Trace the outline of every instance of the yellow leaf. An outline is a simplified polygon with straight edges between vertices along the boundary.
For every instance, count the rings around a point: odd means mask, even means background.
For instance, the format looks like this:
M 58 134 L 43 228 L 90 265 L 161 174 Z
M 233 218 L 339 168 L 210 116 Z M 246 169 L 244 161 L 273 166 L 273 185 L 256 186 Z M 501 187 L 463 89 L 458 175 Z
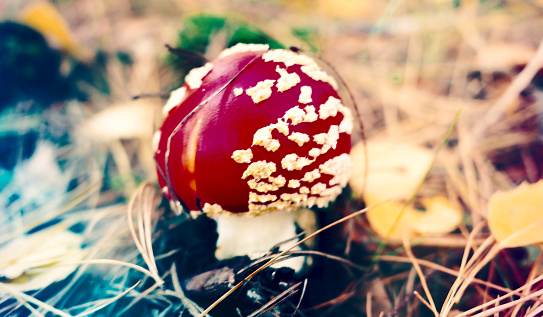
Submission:
M 359 143 L 352 149 L 351 154 L 353 165 L 352 174 L 350 185 L 355 195 L 360 199 L 364 195 L 368 195 L 374 197 L 378 197 L 383 200 L 405 200 L 409 199 L 424 176 L 433 158 L 433 152 L 429 149 L 412 144 L 381 140 L 373 140 L 368 142 L 367 146 L 369 171 L 365 180 L 365 169 L 364 148 L 362 142 Z M 361 192 L 365 189 L 365 193 Z
M 350 181 L 350 185 L 356 197 L 364 199 L 368 207 L 386 200 L 390 200 L 368 211 L 367 216 L 371 226 L 379 236 L 389 238 L 391 242 L 401 241 L 404 231 L 411 238 L 422 236 L 432 236 L 445 234 L 454 230 L 462 220 L 462 213 L 458 208 L 454 207 L 448 199 L 442 196 L 419 199 L 425 211 L 420 211 L 410 206 L 402 212 L 405 202 L 411 198 L 430 166 L 434 154 L 432 150 L 413 144 L 396 142 L 384 140 L 372 140 L 367 144 L 368 160 L 368 168 L 366 182 L 364 175 L 366 169 L 364 157 L 364 146 L 360 143 L 352 148 L 351 155 L 353 162 L 353 175 Z
M 9 285 L 13 289 L 20 291 L 38 290 L 47 286 L 57 281 L 64 279 L 75 270 L 77 266 L 69 263 L 74 263 L 83 259 L 86 254 L 85 250 L 81 249 L 81 245 L 84 241 L 82 235 L 74 233 L 66 229 L 66 225 L 61 223 L 32 234 L 24 234 L 3 245 L 0 251 L 0 276 L 7 280 L 1 282 Z
M 396 201 L 392 201 L 386 202 L 373 208 L 367 212 L 367 217 L 371 226 L 379 236 L 388 238 L 390 242 L 400 242 L 404 233 L 411 239 L 412 238 L 423 236 L 433 236 L 445 234 L 455 230 L 462 219 L 462 212 L 453 206 L 448 199 L 442 196 L 438 196 L 430 198 L 422 198 L 421 203 L 426 211 L 420 211 L 410 206 L 404 209 L 403 214 L 401 214 L 404 203 Z M 366 201 L 368 205 L 372 205 L 381 201 L 380 199 L 373 197 L 368 197 Z
M 22 24 L 23 23 L 37 30 L 41 33 L 51 42 L 58 45 L 60 49 L 64 50 L 83 61 L 90 59 L 92 55 L 89 50 L 79 44 L 74 38 L 70 31 L 67 23 L 54 6 L 48 2 L 42 2 L 41 1 L 32 4 L 25 9 L 21 15 Z
M 502 247 L 514 247 L 525 246 L 543 241 L 543 180 L 533 184 L 524 183 L 513 189 L 508 191 L 495 192 L 490 198 L 488 204 L 488 221 L 491 232 L 498 242 L 502 243 Z

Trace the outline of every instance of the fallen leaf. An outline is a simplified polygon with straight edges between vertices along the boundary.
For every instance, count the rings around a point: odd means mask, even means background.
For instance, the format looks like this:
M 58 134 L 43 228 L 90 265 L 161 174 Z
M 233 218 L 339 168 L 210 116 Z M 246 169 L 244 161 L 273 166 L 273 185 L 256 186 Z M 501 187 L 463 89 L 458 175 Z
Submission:
M 350 185 L 354 193 L 359 199 L 366 195 L 373 197 L 378 197 L 384 200 L 406 200 L 411 197 L 420 181 L 424 176 L 433 158 L 433 152 L 426 148 L 411 144 L 405 143 L 401 143 L 385 140 L 370 140 L 367 145 L 369 171 L 365 180 L 365 171 L 364 146 L 361 142 L 354 146 L 351 153 L 353 163 L 352 176 L 350 181 Z
M 22 235 L 3 245 L 0 251 L 0 275 L 2 282 L 11 286 L 11 288 L 20 291 L 38 290 L 45 287 L 57 281 L 64 279 L 76 269 L 76 265 L 67 265 L 67 263 L 74 263 L 83 259 L 86 253 L 81 247 L 83 241 L 83 237 L 66 229 L 64 225 L 61 223 L 39 231 L 35 233 Z
M 538 182 L 533 184 L 524 183 L 513 189 L 506 191 L 500 191 L 493 194 L 490 198 L 488 204 L 488 222 L 492 234 L 503 247 L 517 247 L 530 245 L 536 243 L 543 242 L 543 209 L 543 179 Z
M 69 28 L 67 23 L 53 4 L 43 1 L 33 3 L 22 12 L 21 17 L 22 22 L 42 33 L 49 40 L 60 47 L 60 49 L 64 50 L 83 61 L 89 60 L 92 54 L 89 50 L 81 45 L 76 41 Z
M 367 217 L 371 226 L 379 236 L 388 238 L 390 242 L 400 242 L 404 233 L 411 239 L 422 236 L 433 236 L 445 234 L 455 230 L 462 219 L 462 213 L 459 209 L 452 205 L 448 199 L 442 196 L 436 196 L 429 198 L 421 198 L 421 204 L 426 211 L 421 211 L 410 206 L 406 207 L 403 211 L 404 203 L 396 201 L 389 201 L 375 207 L 367 212 Z M 365 200 L 370 206 L 383 200 L 373 198 L 369 198 Z
M 353 175 L 349 183 L 355 196 L 365 201 L 368 206 L 387 201 L 369 210 L 367 214 L 368 220 L 371 226 L 379 236 L 388 238 L 390 242 L 401 241 L 403 233 L 407 233 L 409 238 L 421 236 L 432 236 L 445 234 L 454 230 L 462 220 L 462 212 L 444 196 L 427 197 L 418 199 L 425 211 L 419 210 L 411 206 L 404 208 L 405 203 L 411 198 L 427 171 L 432 161 L 434 154 L 432 150 L 412 144 L 381 140 L 372 140 L 367 144 L 368 160 L 368 168 L 366 182 L 364 174 L 366 170 L 364 156 L 364 149 L 361 143 L 352 148 L 351 155 L 353 162 Z

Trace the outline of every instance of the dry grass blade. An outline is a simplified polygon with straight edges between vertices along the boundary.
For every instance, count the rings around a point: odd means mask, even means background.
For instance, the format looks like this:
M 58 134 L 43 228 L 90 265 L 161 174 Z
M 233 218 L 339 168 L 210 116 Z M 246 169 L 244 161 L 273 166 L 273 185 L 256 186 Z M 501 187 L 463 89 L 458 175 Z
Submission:
M 140 266 L 130 263 L 117 260 L 107 259 L 87 259 L 89 260 L 84 260 L 72 263 L 68 263 L 65 265 L 84 264 L 109 264 L 127 267 L 138 271 L 152 278 L 156 281 L 157 284 L 161 285 L 164 281 L 159 277 L 159 279 L 157 282 L 155 274 L 144 268 Z
M 319 251 L 307 250 L 299 250 L 295 251 L 292 251 L 286 254 L 280 259 L 276 262 L 280 262 L 296 256 L 305 256 L 309 255 L 322 257 L 339 262 L 346 266 L 347 268 L 352 269 L 350 268 L 356 269 L 360 271 L 365 271 L 366 267 L 357 264 L 344 258 L 337 256 L 325 253 Z M 251 268 L 256 267 L 266 262 L 270 259 L 276 256 L 272 254 L 261 258 L 252 263 L 248 267 L 241 269 L 238 273 L 239 275 L 243 275 L 244 271 Z
M 519 300 L 512 301 L 508 303 L 500 305 L 494 308 L 488 310 L 475 315 L 472 316 L 474 317 L 485 317 L 493 315 L 504 310 L 515 306 L 521 304 L 538 297 L 542 295 L 543 295 L 543 289 L 529 295 L 529 296 L 518 299 Z M 463 313 L 456 316 L 457 317 L 469 316 L 468 314 L 464 313 Z
M 152 248 L 151 227 L 151 221 L 153 206 L 155 199 L 154 187 L 148 183 L 144 183 L 138 187 L 138 188 L 131 198 L 127 208 L 129 229 L 135 244 L 143 259 L 147 265 L 152 276 L 159 285 L 161 285 L 165 282 L 159 276 Z M 135 207 L 137 211 L 136 213 L 139 235 L 137 234 L 133 224 L 133 220 L 132 212 Z
M 474 313 L 482 309 L 484 309 L 495 304 L 504 298 L 507 297 L 514 295 L 522 296 L 522 291 L 527 288 L 530 288 L 535 284 L 543 280 L 543 274 L 542 274 L 531 282 L 524 285 L 515 290 L 508 293 L 496 299 L 486 302 L 463 313 L 455 317 L 459 317 L 470 316 Z M 531 296 L 535 293 L 533 293 L 529 295 Z M 525 298 L 527 297 L 523 297 L 521 299 Z
M 404 233 L 403 240 L 403 245 L 407 254 L 411 261 L 419 277 L 421 283 L 429 302 L 429 307 L 436 317 L 440 315 L 439 314 L 436 307 L 431 294 L 428 288 L 426 280 L 424 275 L 417 260 L 412 251 L 406 235 Z M 417 296 L 418 294 L 416 291 L 415 293 Z M 422 302 L 422 297 L 421 300 Z
M 537 272 L 543 260 L 543 253 L 540 253 L 534 262 L 531 270 L 525 284 L 532 283 L 535 278 L 536 278 Z M 511 317 L 516 317 L 518 314 L 520 310 L 521 306 L 516 306 L 511 315 Z M 526 296 L 530 294 L 531 288 L 527 288 L 522 291 L 523 296 Z
M 270 311 L 272 309 L 277 305 L 287 299 L 298 291 L 297 288 L 304 282 L 299 282 L 289 288 L 273 298 L 273 299 L 261 307 L 256 311 L 250 314 L 248 317 L 256 317 L 261 316 L 266 313 Z
M 320 229 L 309 235 L 305 238 L 300 241 L 289 248 L 283 251 L 271 259 L 258 269 L 249 275 L 242 281 L 237 284 L 222 296 L 218 299 L 203 312 L 198 317 L 202 317 L 208 314 L 212 309 L 238 289 L 245 284 L 245 282 L 253 278 L 257 274 L 274 263 L 278 259 L 285 255 L 293 249 L 318 235 L 322 232 L 333 227 L 350 219 L 354 218 L 363 214 L 374 207 L 380 205 L 385 202 L 380 203 L 363 209 L 353 213 Z
M 413 292 L 417 298 L 418 299 L 430 310 L 434 313 L 434 316 L 437 312 L 433 306 L 421 296 L 419 292 L 415 291 Z
M 12 289 L 9 285 L 0 282 L 0 289 L 2 289 L 6 292 L 13 295 L 16 298 L 21 301 L 28 302 L 34 304 L 43 309 L 58 315 L 62 317 L 72 317 L 71 315 L 52 306 L 37 299 L 22 292 Z
M 139 281 L 131 287 L 119 294 L 107 300 L 103 303 L 100 305 L 95 306 L 92 308 L 75 316 L 76 317 L 80 317 L 89 315 L 104 308 L 109 305 L 113 303 L 127 294 L 138 286 L 141 282 L 142 281 Z
M 494 245 L 486 255 L 484 258 L 480 259 L 476 265 L 471 269 L 465 278 L 458 290 L 456 295 L 453 298 L 453 302 L 455 303 L 459 302 L 465 291 L 470 284 L 471 284 L 475 277 L 480 271 L 484 267 L 498 254 L 501 249 L 498 245 Z M 491 241 L 494 242 L 493 238 Z
M 440 265 L 423 259 L 418 259 L 419 264 L 453 276 L 459 276 L 459 273 L 456 271 Z M 513 291 L 507 288 L 482 280 L 475 278 L 473 282 L 507 293 L 512 291 L 514 295 L 521 295 L 521 291 Z M 379 256 L 378 261 L 396 262 L 407 263 L 411 263 L 410 259 L 406 257 L 396 256 Z
M 175 263 L 173 263 L 171 269 L 171 276 L 173 287 L 175 291 L 174 295 L 181 300 L 183 305 L 189 312 L 192 316 L 196 316 L 200 314 L 204 310 L 195 303 L 189 300 L 185 295 L 181 286 L 177 273 L 177 269 Z M 167 294 L 172 291 L 166 290 Z
M 484 222 L 481 222 L 475 226 L 469 236 L 464 251 L 460 268 L 458 272 L 458 277 L 455 281 L 450 289 L 441 311 L 441 316 L 446 316 L 449 312 L 452 307 L 453 303 L 453 298 L 460 284 L 463 275 L 466 269 L 467 261 L 474 237 L 482 230 L 485 224 Z M 477 252 L 477 250 L 474 251 Z
M 485 266 L 502 250 L 504 245 L 507 245 L 508 241 L 509 241 L 524 233 L 526 231 L 531 230 L 535 226 L 541 226 L 537 221 L 531 225 L 524 228 L 524 229 L 517 232 L 499 243 L 494 245 L 482 260 L 480 260 L 478 264 L 473 267 L 459 288 L 457 294 L 453 298 L 454 302 L 458 302 L 463 295 L 468 286 L 472 283 L 477 273 Z M 529 284 L 525 284 L 524 286 L 531 285 Z
M 296 313 L 299 309 L 305 294 L 305 293 L 307 289 L 308 279 L 305 279 L 303 283 L 302 292 L 300 296 L 300 298 L 295 310 Z

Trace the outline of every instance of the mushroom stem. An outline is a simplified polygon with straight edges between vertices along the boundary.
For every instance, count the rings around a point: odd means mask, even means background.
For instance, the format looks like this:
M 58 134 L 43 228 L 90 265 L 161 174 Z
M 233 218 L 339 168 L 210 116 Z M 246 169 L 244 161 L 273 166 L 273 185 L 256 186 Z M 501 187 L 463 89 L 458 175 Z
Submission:
M 239 214 L 221 215 L 215 219 L 217 223 L 218 238 L 216 256 L 219 259 L 225 259 L 243 255 L 247 255 L 251 258 L 256 258 L 264 255 L 274 247 L 280 243 L 279 250 L 283 250 L 287 249 L 296 243 L 299 239 L 291 239 L 297 236 L 296 225 L 297 211 L 283 211 L 270 212 L 256 216 L 244 214 Z M 301 257 L 288 260 L 280 264 L 283 266 L 288 266 L 298 271 L 304 266 L 305 259 Z

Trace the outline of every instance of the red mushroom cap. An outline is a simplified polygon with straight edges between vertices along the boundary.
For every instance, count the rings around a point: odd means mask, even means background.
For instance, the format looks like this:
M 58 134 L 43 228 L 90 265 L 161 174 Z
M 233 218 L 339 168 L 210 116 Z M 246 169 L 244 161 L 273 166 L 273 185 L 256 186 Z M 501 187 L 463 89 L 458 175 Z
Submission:
M 351 160 L 349 154 L 351 143 L 352 118 L 349 109 L 342 104 L 335 87 L 335 81 L 328 75 L 309 57 L 287 50 L 268 50 L 267 45 L 240 44 L 222 52 L 216 60 L 190 72 L 181 88 L 173 92 L 164 110 L 166 117 L 156 136 L 156 158 L 160 185 L 168 198 L 179 199 L 191 210 L 202 210 L 211 213 L 226 211 L 237 213 L 248 212 L 256 214 L 278 209 L 291 209 L 316 205 L 322 208 L 338 196 L 350 177 Z

